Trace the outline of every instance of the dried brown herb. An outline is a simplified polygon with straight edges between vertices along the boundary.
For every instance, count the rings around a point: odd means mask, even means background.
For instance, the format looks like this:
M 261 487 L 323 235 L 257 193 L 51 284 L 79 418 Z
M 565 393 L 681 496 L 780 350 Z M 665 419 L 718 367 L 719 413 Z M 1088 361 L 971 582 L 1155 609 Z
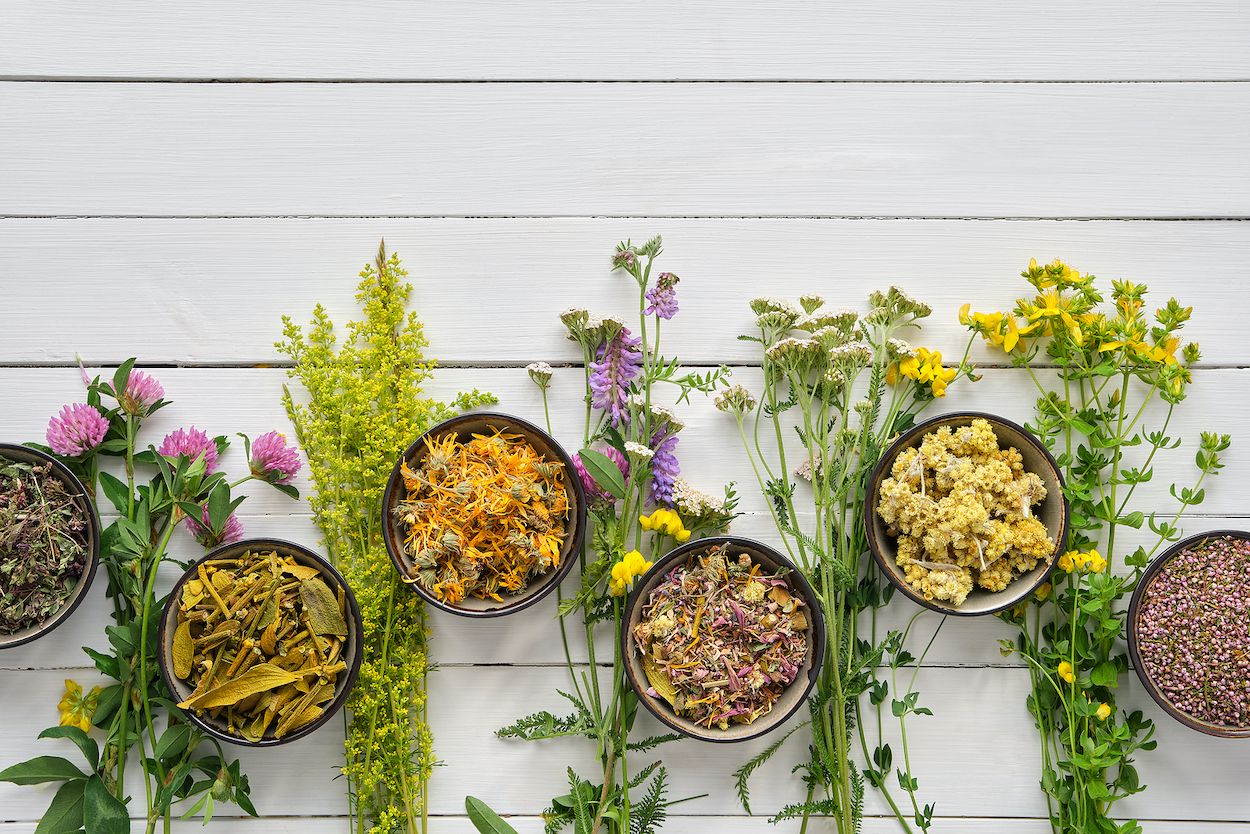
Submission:
M 198 566 L 198 576 L 182 585 L 173 649 L 174 672 L 195 688 L 178 706 L 223 721 L 230 733 L 254 742 L 268 735 L 277 739 L 317 719 L 334 695 L 337 676 L 347 668 L 341 657 L 348 629 L 345 593 L 334 594 L 315 569 L 273 552 L 247 552 L 237 559 L 215 559 Z
M 766 573 L 745 553 L 731 559 L 724 544 L 695 559 L 672 569 L 650 593 L 634 635 L 651 688 L 648 694 L 665 699 L 677 714 L 704 726 L 728 729 L 731 722 L 749 724 L 767 712 L 797 676 L 807 654 L 809 622 L 802 599 L 791 594 L 783 573 Z
M 57 612 L 73 592 L 83 572 L 86 561 L 89 530 L 86 510 L 47 463 L 35 464 L 0 458 L 0 634 L 10 634 L 41 623 Z

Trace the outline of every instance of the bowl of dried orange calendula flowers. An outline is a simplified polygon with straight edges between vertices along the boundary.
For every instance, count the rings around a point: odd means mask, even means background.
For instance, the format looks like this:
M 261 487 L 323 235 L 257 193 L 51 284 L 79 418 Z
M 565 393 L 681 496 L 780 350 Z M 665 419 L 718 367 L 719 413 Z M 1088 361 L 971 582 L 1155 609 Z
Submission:
M 816 681 L 825 653 L 825 626 L 819 602 L 810 584 L 785 556 L 758 542 L 737 537 L 717 536 L 684 544 L 657 561 L 627 601 L 622 639 L 629 679 L 642 704 L 663 723 L 689 737 L 716 742 L 735 742 L 757 737 L 780 725 L 801 706 Z
M 914 601 L 945 614 L 980 615 L 1007 609 L 1028 596 L 1046 579 L 1066 538 L 1069 512 L 1060 471 L 1046 447 L 1022 426 L 994 415 L 968 412 L 941 416 L 914 426 L 893 442 L 870 477 L 865 504 L 869 548 L 891 582 Z
M 360 669 L 362 628 L 359 608 L 343 577 L 324 559 L 300 545 L 275 539 L 252 539 L 219 546 L 191 566 L 173 588 L 162 616 L 160 671 L 176 702 L 190 720 L 212 736 L 244 746 L 273 746 L 305 736 L 324 724 L 344 705 Z
M 519 418 L 497 413 L 473 413 L 452 418 L 430 429 L 408 448 L 394 468 L 384 494 L 385 536 L 388 552 L 406 582 L 434 607 L 462 616 L 491 618 L 523 610 L 551 592 L 572 568 L 583 539 L 587 504 L 570 457 L 547 432 Z

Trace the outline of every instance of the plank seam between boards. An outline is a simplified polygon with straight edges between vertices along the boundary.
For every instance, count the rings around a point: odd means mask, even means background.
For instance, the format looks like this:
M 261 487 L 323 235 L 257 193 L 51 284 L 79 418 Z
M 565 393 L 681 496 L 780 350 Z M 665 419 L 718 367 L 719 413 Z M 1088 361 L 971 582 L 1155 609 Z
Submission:
M 1217 222 L 1244 222 L 1250 219 L 1249 215 L 935 215 L 813 214 L 463 214 L 311 214 L 289 213 L 265 214 L 42 214 L 0 213 L 0 222 L 10 220 L 88 221 L 129 220 L 390 220 L 484 220 L 488 221 L 511 220 L 594 221 L 603 220 L 724 221 L 756 220 L 771 221 L 797 220 L 802 221 L 855 221 L 870 222 L 893 221 L 972 222 L 1088 222 L 1109 223 L 1132 222 L 1194 223 Z
M 546 77 L 485 78 L 427 77 L 326 77 L 310 76 L 277 78 L 260 76 L 136 76 L 0 74 L 0 83 L 178 84 L 199 85 L 301 84 L 478 85 L 534 84 L 693 85 L 742 84 L 841 85 L 863 84 L 960 85 L 1018 84 L 1039 85 L 1123 85 L 1176 84 L 1237 84 L 1250 82 L 1250 77 L 1218 78 L 1163 77 L 1126 79 L 1104 78 L 1072 79 L 1022 78 L 885 78 L 750 77 L 620 78 L 568 78 Z

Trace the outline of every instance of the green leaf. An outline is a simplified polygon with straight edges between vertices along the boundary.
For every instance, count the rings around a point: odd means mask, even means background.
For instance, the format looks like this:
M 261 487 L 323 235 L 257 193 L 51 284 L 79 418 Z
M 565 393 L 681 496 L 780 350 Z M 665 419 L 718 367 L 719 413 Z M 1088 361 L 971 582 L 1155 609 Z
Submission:
M 116 395 L 119 399 L 123 395 L 130 376 L 131 371 L 137 360 L 132 357 L 123 362 L 117 369 L 113 378 L 113 388 Z
M 130 820 L 126 806 L 110 793 L 99 776 L 92 776 L 86 783 L 83 808 L 85 829 L 93 834 L 130 834 Z
M 29 785 L 55 781 L 87 779 L 87 775 L 66 759 L 52 756 L 41 756 L 11 766 L 0 772 L 0 781 L 5 781 L 20 785 Z
M 613 461 L 601 453 L 592 449 L 583 449 L 578 453 L 582 463 L 597 485 L 618 499 L 625 498 L 625 484 L 621 471 Z
M 84 826 L 84 798 L 85 780 L 77 779 L 63 784 L 54 797 L 50 805 L 35 829 L 35 834 L 71 834 L 82 830 Z
M 119 661 L 116 657 L 104 654 L 89 647 L 82 647 L 84 652 L 93 659 L 98 670 L 104 674 L 120 681 L 121 677 Z
M 1127 515 L 1117 518 L 1117 523 L 1131 527 L 1135 529 L 1140 529 L 1145 519 L 1144 514 L 1140 511 L 1135 511 Z
M 475 797 L 471 796 L 466 796 L 465 802 L 467 814 L 470 820 L 481 834 L 518 834 L 515 828 L 508 824 L 483 802 Z
M 101 471 L 99 475 L 99 482 L 106 497 L 120 513 L 127 514 L 129 507 L 130 490 L 125 482 L 106 472 Z
M 134 654 L 137 647 L 135 642 L 136 630 L 131 623 L 126 626 L 109 625 L 105 627 L 109 642 L 121 655 L 126 656 Z
M 91 770 L 95 770 L 98 766 L 99 760 L 99 750 L 97 742 L 78 727 L 64 726 L 57 726 L 46 729 L 39 734 L 38 738 L 67 738 L 77 745 L 82 752 Z
M 162 760 L 175 757 L 182 754 L 188 746 L 191 736 L 191 727 L 186 724 L 175 724 L 167 729 L 159 738 L 154 749 L 154 757 Z
M 290 484 L 283 484 L 273 483 L 271 486 L 289 497 L 295 499 L 299 499 L 299 492 L 297 488 Z
M 209 493 L 207 504 L 209 522 L 214 533 L 221 532 L 230 514 L 230 488 L 224 484 L 220 484 Z
M 1108 661 L 1103 661 L 1096 665 L 1091 672 L 1090 677 L 1093 684 L 1097 686 L 1111 687 L 1115 685 L 1118 679 L 1118 669 L 1115 663 Z

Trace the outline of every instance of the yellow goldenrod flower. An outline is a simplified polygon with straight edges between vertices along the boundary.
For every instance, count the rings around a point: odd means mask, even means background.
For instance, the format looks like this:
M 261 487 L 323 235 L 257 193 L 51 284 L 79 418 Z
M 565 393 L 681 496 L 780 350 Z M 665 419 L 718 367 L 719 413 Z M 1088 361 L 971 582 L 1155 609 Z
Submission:
M 1045 601 L 1050 595 L 1053 589 L 1051 582 L 1045 582 L 1036 589 L 1036 596 L 1039 601 Z
M 1106 702 L 1100 704 L 1095 713 L 1096 717 L 1101 721 L 1106 720 L 1111 715 L 1112 709 Z
M 1058 664 L 1057 672 L 1060 678 L 1070 684 L 1075 682 L 1075 678 L 1074 669 L 1071 663 L 1067 661 L 1063 661 Z
M 85 732 L 89 731 L 92 725 L 92 717 L 97 707 L 101 688 L 97 685 L 84 697 L 82 687 L 76 682 L 67 678 L 65 682 L 65 693 L 57 706 L 61 713 L 60 726 L 76 726 Z

